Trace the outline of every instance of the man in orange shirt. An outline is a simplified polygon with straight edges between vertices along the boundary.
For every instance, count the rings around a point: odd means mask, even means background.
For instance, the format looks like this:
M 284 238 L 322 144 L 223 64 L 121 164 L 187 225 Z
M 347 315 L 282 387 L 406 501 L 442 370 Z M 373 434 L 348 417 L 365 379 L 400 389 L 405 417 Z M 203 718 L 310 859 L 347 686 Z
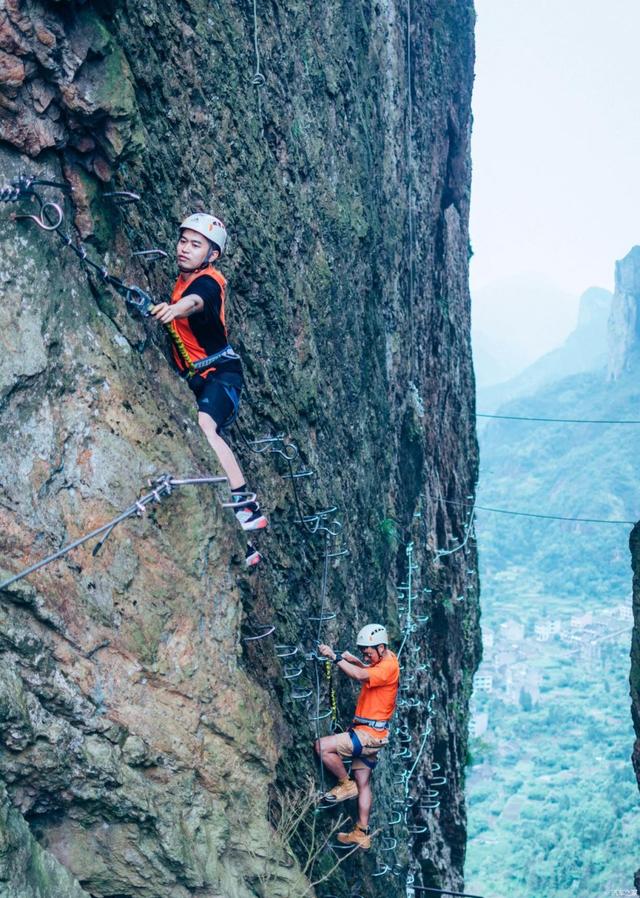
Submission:
M 385 627 L 379 624 L 369 624 L 360 630 L 356 641 L 365 662 L 348 652 L 337 653 L 326 644 L 319 645 L 319 653 L 333 661 L 347 676 L 362 683 L 352 725 L 346 732 L 323 737 L 316 741 L 315 749 L 322 762 L 338 779 L 337 785 L 322 797 L 328 802 L 340 802 L 358 796 L 358 820 L 352 832 L 338 834 L 337 838 L 343 845 L 355 845 L 367 850 L 370 846 L 369 818 L 372 801 L 370 781 L 372 771 L 376 765 L 379 750 L 388 743 L 388 726 L 395 708 L 399 682 L 399 665 L 396 655 L 388 649 L 388 636 Z M 351 767 L 355 780 L 350 779 L 344 764 L 343 758 L 352 758 Z

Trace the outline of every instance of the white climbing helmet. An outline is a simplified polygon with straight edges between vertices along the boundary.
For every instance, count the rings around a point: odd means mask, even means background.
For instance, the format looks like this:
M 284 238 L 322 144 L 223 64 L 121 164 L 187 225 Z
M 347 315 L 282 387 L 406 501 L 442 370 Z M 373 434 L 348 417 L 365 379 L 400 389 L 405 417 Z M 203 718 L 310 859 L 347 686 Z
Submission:
M 180 230 L 187 228 L 195 231 L 203 236 L 210 241 L 215 243 L 220 249 L 220 254 L 224 255 L 228 237 L 226 229 L 222 221 L 215 217 L 205 213 L 194 213 L 186 218 L 180 225 Z
M 386 628 L 380 624 L 368 624 L 361 629 L 357 636 L 357 645 L 360 647 L 374 647 L 380 644 L 388 645 L 389 640 Z

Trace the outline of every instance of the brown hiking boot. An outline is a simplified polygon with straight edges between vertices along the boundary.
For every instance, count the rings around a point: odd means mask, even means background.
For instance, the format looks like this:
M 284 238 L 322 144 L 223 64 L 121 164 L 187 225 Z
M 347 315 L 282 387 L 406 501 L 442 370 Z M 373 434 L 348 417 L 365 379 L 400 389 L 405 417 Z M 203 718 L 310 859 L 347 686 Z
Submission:
M 323 796 L 323 800 L 330 803 L 337 803 L 357 797 L 358 793 L 358 788 L 356 782 L 348 778 L 340 781 L 336 785 Z
M 371 837 L 368 832 L 365 832 L 357 823 L 350 833 L 337 833 L 337 839 L 341 844 L 349 846 L 350 845 L 359 847 L 365 850 L 369 849 L 371 845 Z

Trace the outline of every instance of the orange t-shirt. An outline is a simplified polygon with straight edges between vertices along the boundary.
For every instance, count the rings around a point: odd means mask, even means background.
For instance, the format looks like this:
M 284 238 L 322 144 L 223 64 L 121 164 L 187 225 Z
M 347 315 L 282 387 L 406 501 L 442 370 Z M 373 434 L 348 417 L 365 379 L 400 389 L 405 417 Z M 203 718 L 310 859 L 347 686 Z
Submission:
M 363 683 L 355 711 L 355 716 L 378 720 L 390 720 L 394 712 L 399 683 L 399 664 L 396 655 L 388 650 L 380 662 L 367 668 L 369 672 L 369 679 Z M 385 738 L 388 734 L 388 729 L 380 730 L 361 724 L 355 724 L 353 728 L 362 729 L 379 738 Z

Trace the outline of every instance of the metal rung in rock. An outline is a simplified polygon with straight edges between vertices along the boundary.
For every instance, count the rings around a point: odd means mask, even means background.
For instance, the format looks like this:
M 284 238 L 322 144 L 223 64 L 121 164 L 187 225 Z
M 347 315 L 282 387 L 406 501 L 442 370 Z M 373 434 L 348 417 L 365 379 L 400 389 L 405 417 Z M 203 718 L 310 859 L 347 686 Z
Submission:
M 374 878 L 375 877 L 383 876 L 387 874 L 391 871 L 391 866 L 384 864 L 371 874 Z
M 264 632 L 255 633 L 255 635 L 243 637 L 243 641 L 258 641 L 266 638 L 271 635 L 275 632 L 275 626 L 269 625 L 259 625 L 251 629 L 257 630 L 261 630 Z
M 138 194 L 128 191 L 117 191 L 105 192 L 102 196 L 111 198 L 116 205 L 123 205 L 137 203 L 141 198 Z
M 292 665 L 285 665 L 284 669 L 283 674 L 284 679 L 288 680 L 292 679 L 296 679 L 301 675 L 303 671 L 303 667 L 296 667 Z
M 393 837 L 382 837 L 380 846 L 380 850 L 386 852 L 395 850 L 397 843 L 397 839 Z
M 300 701 L 305 700 L 309 698 L 313 695 L 313 689 L 298 689 L 294 690 L 290 693 L 291 700 Z
M 284 443 L 284 434 L 279 434 L 279 435 L 262 438 L 248 442 L 251 447 L 264 446 L 262 450 L 258 449 L 255 451 L 266 451 L 272 444 L 277 443 Z
M 331 716 L 332 712 L 331 708 L 324 710 L 320 711 L 318 715 L 309 715 L 309 720 L 314 721 L 320 721 L 326 719 Z
M 276 656 L 280 658 L 291 657 L 295 655 L 299 650 L 297 646 L 284 644 L 276 644 L 274 648 L 275 648 Z
M 230 501 L 223 501 L 220 503 L 222 508 L 232 508 L 235 510 L 239 510 L 256 501 L 257 494 L 252 492 L 239 492 L 234 494 L 235 496 L 240 497 L 238 501 L 234 500 Z
M 306 469 L 296 472 L 290 473 L 286 473 L 282 475 L 283 479 L 297 479 L 307 477 L 311 477 L 316 476 L 316 472 L 310 469 Z
M 400 824 L 402 821 L 402 816 L 399 811 L 395 811 L 393 817 L 388 820 L 386 826 L 392 826 Z
M 168 254 L 164 251 L 156 248 L 152 248 L 154 249 L 142 250 L 133 252 L 131 256 L 138 257 L 136 256 L 145 257 L 149 261 L 154 261 L 160 258 L 167 258 Z
M 325 519 L 329 517 L 337 512 L 337 506 L 333 506 L 326 509 L 322 509 L 311 514 L 303 516 L 303 521 L 306 523 L 311 523 L 317 520 L 321 520 Z
M 333 620 L 337 618 L 337 612 L 327 611 L 317 616 L 309 616 L 308 620 L 316 622 L 327 622 Z

